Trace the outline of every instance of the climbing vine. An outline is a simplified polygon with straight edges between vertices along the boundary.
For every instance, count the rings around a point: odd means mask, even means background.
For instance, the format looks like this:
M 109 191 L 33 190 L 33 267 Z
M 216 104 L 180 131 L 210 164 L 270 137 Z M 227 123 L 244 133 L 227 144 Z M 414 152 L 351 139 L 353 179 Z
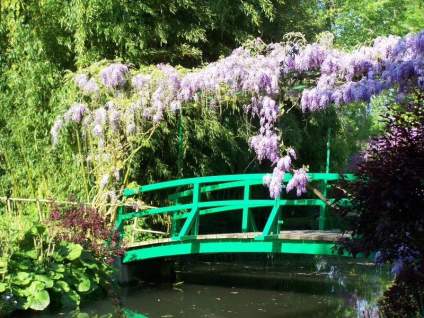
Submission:
M 321 110 L 332 104 L 341 105 L 356 102 L 369 102 L 371 98 L 390 88 L 396 88 L 398 100 L 402 100 L 412 86 L 424 89 L 424 32 L 400 38 L 392 36 L 377 38 L 372 47 L 362 47 L 352 52 L 345 52 L 331 47 L 331 36 L 324 37 L 320 42 L 307 44 L 298 36 L 287 37 L 285 42 L 266 45 L 259 39 L 249 46 L 238 48 L 229 56 L 199 69 L 188 70 L 180 69 L 164 64 L 137 70 L 119 62 L 108 64 L 96 64 L 74 75 L 76 102 L 62 115 L 57 119 L 51 131 L 53 143 L 57 143 L 62 126 L 73 126 L 81 128 L 82 137 L 90 139 L 87 161 L 92 161 L 98 187 L 105 190 L 108 185 L 115 185 L 127 180 L 121 174 L 125 165 L 125 157 L 130 149 L 134 151 L 134 141 L 147 140 L 161 123 L 180 114 L 189 105 L 208 107 L 217 111 L 230 105 L 241 105 L 247 115 L 259 121 L 259 131 L 249 138 L 249 145 L 259 161 L 268 161 L 273 167 L 273 173 L 265 178 L 264 183 L 270 188 L 270 196 L 276 198 L 281 192 L 284 173 L 292 170 L 294 176 L 287 186 L 287 192 L 295 189 L 298 196 L 305 192 L 307 182 L 306 167 L 295 169 L 293 163 L 297 159 L 294 149 L 284 144 L 281 133 L 275 126 L 287 110 L 284 100 L 290 97 L 299 103 L 304 112 Z

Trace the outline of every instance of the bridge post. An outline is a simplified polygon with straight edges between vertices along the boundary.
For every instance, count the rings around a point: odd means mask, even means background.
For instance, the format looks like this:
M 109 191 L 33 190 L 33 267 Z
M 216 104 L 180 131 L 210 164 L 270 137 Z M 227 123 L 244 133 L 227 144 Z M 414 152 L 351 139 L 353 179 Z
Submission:
M 326 230 L 328 227 L 328 211 L 327 206 L 325 202 L 323 202 L 320 206 L 319 226 L 319 230 Z M 328 174 L 330 170 L 330 149 L 331 127 L 330 129 L 329 127 L 328 132 L 326 147 L 326 174 Z M 327 198 L 327 180 L 326 178 L 323 182 L 322 191 L 324 197 Z
M 277 221 L 279 217 L 280 209 L 280 203 L 278 198 L 277 198 L 271 211 L 263 230 L 262 234 L 255 238 L 255 239 L 260 240 L 264 240 L 269 236 L 272 231 L 274 235 L 276 235 L 278 231 L 278 226 Z
M 249 222 L 251 218 L 249 209 L 249 205 L 248 205 L 250 197 L 250 184 L 246 182 L 244 186 L 243 206 L 242 219 L 242 232 L 248 232 L 249 230 Z
M 125 211 L 125 207 L 124 205 L 120 205 L 117 210 L 117 211 L 114 228 L 115 228 L 115 230 L 119 232 L 119 233 L 122 238 L 123 232 L 123 225 L 124 225 L 122 216 Z
M 178 225 L 178 221 L 175 215 L 176 214 L 171 214 L 171 237 L 173 238 L 177 237 L 178 231 L 177 227 Z M 176 199 L 175 202 L 176 206 L 178 203 L 178 199 Z
M 192 208 L 190 214 L 187 218 L 178 236 L 179 241 L 180 240 L 187 236 L 194 225 L 196 226 L 195 231 L 194 231 L 197 236 L 196 231 L 198 234 L 199 220 L 198 222 L 199 214 L 199 209 L 198 204 L 200 200 L 200 185 L 197 181 L 195 184 L 194 182 L 193 193 Z

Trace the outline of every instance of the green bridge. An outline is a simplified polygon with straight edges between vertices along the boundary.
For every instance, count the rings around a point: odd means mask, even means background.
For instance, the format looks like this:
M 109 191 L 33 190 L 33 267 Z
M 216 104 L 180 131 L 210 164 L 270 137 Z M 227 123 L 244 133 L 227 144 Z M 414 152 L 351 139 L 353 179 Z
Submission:
M 327 194 L 332 182 L 342 179 L 350 181 L 356 179 L 352 174 L 322 173 L 308 173 L 312 198 L 286 198 L 270 199 L 267 190 L 263 185 L 264 174 L 247 174 L 201 177 L 175 180 L 140 186 L 135 189 L 125 189 L 123 195 L 127 198 L 148 193 L 166 198 L 167 206 L 153 207 L 135 211 L 124 206 L 119 207 L 115 226 L 121 233 L 125 243 L 124 263 L 150 259 L 195 254 L 238 253 L 287 253 L 325 255 L 333 255 L 335 242 L 342 235 L 341 231 L 335 228 L 334 219 L 329 213 L 328 206 L 335 202 L 335 198 L 327 198 Z M 169 236 L 139 241 L 129 240 L 126 231 L 126 224 L 136 221 L 140 218 L 150 218 L 159 215 L 168 215 L 171 223 Z M 286 220 L 285 207 L 306 207 L 310 210 L 319 210 L 318 221 L 310 216 L 310 226 L 306 229 L 284 230 Z M 214 223 L 207 220 L 212 214 L 224 222 L 230 218 L 238 221 L 237 228 L 223 233 L 222 225 L 214 232 Z M 350 204 L 346 198 L 337 200 L 337 205 Z M 287 183 L 293 176 L 286 172 L 283 183 Z M 207 233 L 201 233 L 202 226 L 207 229 Z

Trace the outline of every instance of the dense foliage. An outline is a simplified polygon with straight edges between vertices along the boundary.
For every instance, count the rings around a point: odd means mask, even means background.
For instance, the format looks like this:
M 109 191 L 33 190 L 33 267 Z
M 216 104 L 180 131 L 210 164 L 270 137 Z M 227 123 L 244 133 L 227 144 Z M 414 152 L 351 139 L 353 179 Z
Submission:
M 391 106 L 386 117 L 386 133 L 382 136 L 371 140 L 363 155 L 363 161 L 358 164 L 357 170 L 358 180 L 347 187 L 352 199 L 353 207 L 356 217 L 352 219 L 351 228 L 353 232 L 353 239 L 344 241 L 344 246 L 354 254 L 361 253 L 368 255 L 375 252 L 375 260 L 377 264 L 391 263 L 392 267 L 391 271 L 395 276 L 395 281 L 385 293 L 384 297 L 381 301 L 381 306 L 387 317 L 414 317 L 424 309 L 422 305 L 422 298 L 424 294 L 423 284 L 424 260 L 423 240 L 424 236 L 424 217 L 422 212 L 424 208 L 424 120 L 423 95 L 421 91 L 408 98 L 408 102 L 404 104 Z
M 400 100 L 414 87 L 424 88 L 424 31 L 401 38 L 392 36 L 376 39 L 371 47 L 362 47 L 352 52 L 333 49 L 329 38 L 323 38 L 319 43 L 307 44 L 296 38 L 287 38 L 286 42 L 267 45 L 257 39 L 251 47 L 239 47 L 229 56 L 200 69 L 181 74 L 177 69 L 167 64 L 161 64 L 145 72 L 131 72 L 127 64 L 115 63 L 103 67 L 98 73 L 92 68 L 75 76 L 75 84 L 80 90 L 76 100 L 64 114 L 57 119 L 51 130 L 53 144 L 57 143 L 63 125 L 81 125 L 83 136 L 92 137 L 89 149 L 95 150 L 89 155 L 95 163 L 94 168 L 99 188 L 103 189 L 111 182 L 112 176 L 119 185 L 125 151 L 133 145 L 133 140 L 139 141 L 151 136 L 157 124 L 178 112 L 183 112 L 186 105 L 192 103 L 214 109 L 220 109 L 226 106 L 223 101 L 229 99 L 242 105 L 246 114 L 259 121 L 259 131 L 249 139 L 249 146 L 255 153 L 258 160 L 270 162 L 274 168 L 272 175 L 263 180 L 269 188 L 271 197 L 277 198 L 282 190 L 282 181 L 285 172 L 292 171 L 294 176 L 287 185 L 287 192 L 295 189 L 298 196 L 306 192 L 307 177 L 305 168 L 294 169 L 292 163 L 297 157 L 294 149 L 285 145 L 281 134 L 275 128 L 287 108 L 298 104 L 296 86 L 303 90 L 300 102 L 303 111 L 314 111 L 323 109 L 332 104 L 341 105 L 356 102 L 369 102 L 372 97 L 395 86 Z
M 387 131 L 383 136 L 373 139 L 364 153 L 364 161 L 359 164 L 357 169 L 358 181 L 352 184 L 350 189 L 355 210 L 359 214 L 352 224 L 355 238 L 352 242 L 352 250 L 367 253 L 378 251 L 376 258 L 378 262 L 394 262 L 393 272 L 399 273 L 404 265 L 422 267 L 424 219 L 421 212 L 424 207 L 424 114 L 422 103 L 422 93 L 407 104 L 405 109 L 401 106 L 392 107 L 390 115 L 387 115 Z
M 70 97 L 61 89 L 63 73 L 100 60 L 118 58 L 137 65 L 161 62 L 169 62 L 193 65 L 208 61 L 228 52 L 245 40 L 259 35 L 267 39 L 279 40 L 282 34 L 292 30 L 305 31 L 310 38 L 325 28 L 318 15 L 323 13 L 316 9 L 316 3 L 307 1 L 207 1 L 154 1 L 139 3 L 123 1 L 73 1 L 64 3 L 60 1 L 27 2 L 12 0 L 1 3 L 0 44 L 0 183 L 1 193 L 25 197 L 44 197 L 67 198 L 71 192 L 81 200 L 90 200 L 88 192 L 80 180 L 85 180 L 83 168 L 70 146 L 63 145 L 60 152 L 52 152 L 48 136 L 50 128 L 57 112 L 63 109 L 60 102 Z M 188 165 L 200 173 L 211 174 L 218 172 L 205 167 L 213 167 L 216 160 L 200 153 Z M 200 128 L 198 134 L 214 125 L 214 131 L 221 136 L 215 141 L 221 143 L 235 130 L 221 129 L 222 123 L 213 120 L 208 122 L 208 127 L 198 120 L 194 128 Z M 226 162 L 237 162 L 239 156 L 231 156 L 234 141 L 226 151 L 205 142 L 198 149 L 211 149 Z M 148 172 L 154 180 L 176 175 L 173 168 L 155 158 L 158 169 Z M 169 136 L 173 134 L 174 130 L 164 132 Z M 134 178 L 140 172 L 133 170 Z M 176 161 L 172 157 L 169 162 Z
M 16 250 L 5 259 L 3 254 L 1 265 L 2 280 L 0 284 L 0 291 L 2 295 L 0 302 L 0 311 L 4 314 L 18 309 L 25 310 L 29 309 L 36 310 L 43 310 L 49 307 L 58 307 L 75 308 L 79 306 L 82 297 L 99 293 L 104 293 L 110 282 L 111 269 L 106 263 L 97 261 L 89 249 L 84 250 L 81 245 L 62 240 L 58 237 L 52 239 L 52 232 L 58 229 L 48 229 L 41 224 L 30 228 L 17 243 Z
M 412 32 L 417 32 L 424 27 L 424 5 L 422 1 L 418 0 L 376 0 L 372 1 L 364 0 L 337 0 L 326 2 L 326 5 L 331 9 L 327 11 L 327 16 L 331 23 L 331 30 L 336 36 L 336 43 L 341 46 L 347 47 L 362 45 L 379 36 L 386 36 L 391 34 L 402 35 Z
M 106 0 L 38 1 L 5 0 L 0 6 L 0 197 L 51 197 L 58 200 L 68 198 L 92 203 L 102 209 L 65 209 L 53 214 L 54 220 L 47 220 L 46 209 L 30 204 L 17 206 L 13 213 L 1 203 L 0 238 L 0 292 L 4 297 L 1 307 L 42 309 L 53 299 L 59 303 L 78 305 L 80 297 L 91 294 L 108 281 L 98 281 L 110 268 L 106 261 L 111 258 L 100 241 L 113 234 L 108 226 L 120 189 L 132 180 L 145 183 L 185 176 L 264 171 L 272 164 L 275 172 L 269 181 L 272 195 L 277 196 L 282 189 L 279 181 L 296 157 L 297 177 L 290 186 L 297 186 L 299 193 L 304 193 L 306 164 L 314 171 L 324 170 L 326 134 L 331 127 L 332 169 L 342 169 L 349 157 L 374 130 L 375 105 L 384 110 L 387 103 L 384 97 L 371 97 L 393 87 L 394 96 L 403 98 L 413 86 L 423 87 L 423 33 L 407 36 L 402 39 L 392 36 L 374 41 L 380 35 L 394 34 L 401 36 L 424 29 L 422 2 L 418 0 L 334 1 L 251 0 L 247 1 L 204 0 L 140 1 Z M 330 34 L 320 35 L 314 44 L 307 44 L 321 31 L 333 31 L 335 48 Z M 282 43 L 268 46 L 256 39 L 258 35 L 266 42 Z M 303 32 L 304 36 L 283 35 L 292 31 Z M 66 299 L 54 296 L 61 287 Z M 365 43 L 371 46 L 355 49 L 350 48 Z M 52 127 L 55 144 L 52 148 L 50 131 Z M 82 247 L 89 248 L 74 259 Z M 72 231 L 56 232 L 69 226 Z M 62 282 L 65 276 L 69 283 L 67 287 Z M 145 65 L 163 63 L 159 67 Z M 90 237 L 97 230 L 98 237 Z M 341 107 L 333 104 L 351 104 Z

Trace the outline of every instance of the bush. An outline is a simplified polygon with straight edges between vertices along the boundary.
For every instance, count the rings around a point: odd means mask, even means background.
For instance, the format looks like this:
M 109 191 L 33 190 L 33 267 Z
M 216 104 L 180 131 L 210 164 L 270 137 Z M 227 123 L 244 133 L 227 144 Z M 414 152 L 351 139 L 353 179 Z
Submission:
M 1 264 L 2 278 L 0 285 L 0 313 L 5 314 L 17 310 L 43 310 L 49 307 L 56 307 L 75 308 L 79 306 L 82 296 L 92 295 L 106 290 L 110 279 L 111 269 L 107 264 L 98 262 L 90 251 L 85 250 L 81 245 L 67 241 L 53 239 L 45 226 L 37 225 L 30 229 L 19 243 L 18 250 L 12 254 L 8 261 Z
M 375 253 L 375 261 L 379 264 L 388 263 L 392 264 L 392 272 L 396 277 L 393 286 L 387 290 L 381 304 L 382 308 L 391 318 L 397 312 L 409 312 L 408 317 L 419 310 L 424 292 L 423 276 L 424 266 L 424 122 L 423 93 L 416 93 L 401 105 L 393 105 L 389 107 L 385 120 L 386 126 L 386 133 L 382 136 L 371 140 L 357 167 L 358 180 L 350 185 L 345 185 L 350 195 L 354 207 L 349 211 L 356 215 L 352 221 L 351 228 L 353 232 L 352 239 L 343 241 L 341 246 L 354 254 L 361 253 L 368 255 Z M 395 300 L 400 297 L 405 301 Z

